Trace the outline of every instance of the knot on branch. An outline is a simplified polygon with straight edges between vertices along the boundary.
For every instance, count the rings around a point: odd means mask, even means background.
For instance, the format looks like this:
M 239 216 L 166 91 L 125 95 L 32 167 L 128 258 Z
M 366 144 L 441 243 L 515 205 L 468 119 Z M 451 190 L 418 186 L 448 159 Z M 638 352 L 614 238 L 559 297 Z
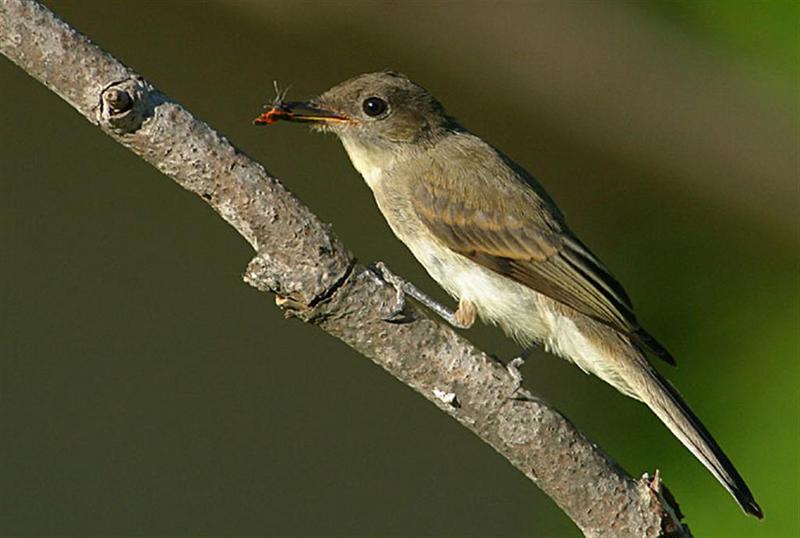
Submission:
M 663 482 L 659 470 L 656 470 L 652 478 L 647 472 L 637 481 L 637 485 L 645 499 L 649 494 L 650 500 L 650 509 L 657 514 L 660 521 L 660 536 L 667 538 L 684 538 L 693 536 L 688 526 L 682 523 L 683 515 L 675 498 Z
M 133 77 L 119 81 L 116 81 L 104 87 L 100 95 L 100 101 L 97 111 L 97 119 L 100 124 L 118 135 L 131 133 L 139 129 L 145 120 L 153 115 L 155 107 L 164 101 L 163 95 L 142 79 L 138 77 Z
M 317 307 L 331 298 L 346 282 L 356 266 L 355 260 L 351 259 L 337 277 L 333 279 L 334 274 L 323 270 L 325 287 L 319 287 L 320 282 L 316 282 L 317 286 L 309 286 L 300 279 L 295 279 L 288 276 L 293 274 L 290 268 L 286 267 L 278 260 L 266 254 L 260 254 L 250 261 L 243 276 L 243 280 L 260 291 L 276 293 L 275 303 L 284 310 L 287 317 L 298 317 L 308 322 L 317 321 L 321 316 Z M 315 289 L 316 293 L 309 293 L 309 289 Z M 337 265 L 333 264 L 329 269 L 333 269 Z

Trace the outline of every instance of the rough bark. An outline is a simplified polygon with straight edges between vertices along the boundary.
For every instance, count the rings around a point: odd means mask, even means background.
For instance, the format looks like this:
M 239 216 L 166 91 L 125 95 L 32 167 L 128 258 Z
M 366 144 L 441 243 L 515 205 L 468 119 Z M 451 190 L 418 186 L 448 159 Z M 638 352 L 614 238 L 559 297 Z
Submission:
M 587 536 L 690 536 L 672 499 L 658 478 L 633 479 L 555 409 L 524 391 L 512 400 L 515 382 L 503 365 L 412 306 L 408 307 L 409 322 L 392 324 L 382 320 L 394 300 L 394 291 L 357 262 L 330 229 L 261 166 L 237 150 L 227 140 L 39 4 L 31 0 L 0 0 L 0 52 L 73 106 L 91 122 L 186 189 L 200 196 L 251 244 L 256 253 L 245 274 L 246 281 L 262 291 L 276 293 L 276 302 L 288 312 L 339 338 L 413 388 L 480 437 L 550 496 Z

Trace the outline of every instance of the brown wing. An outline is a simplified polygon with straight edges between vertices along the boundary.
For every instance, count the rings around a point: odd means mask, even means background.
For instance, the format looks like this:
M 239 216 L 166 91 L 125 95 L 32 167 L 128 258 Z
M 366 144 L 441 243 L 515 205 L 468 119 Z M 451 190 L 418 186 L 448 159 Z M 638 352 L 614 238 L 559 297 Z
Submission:
M 624 289 L 596 257 L 555 218 L 543 218 L 540 212 L 549 210 L 540 199 L 517 190 L 505 191 L 502 195 L 513 197 L 500 204 L 476 197 L 461 196 L 462 200 L 453 200 L 454 189 L 448 189 L 447 199 L 428 182 L 421 182 L 415 190 L 413 198 L 416 212 L 432 233 L 451 249 L 490 269 L 570 307 L 629 336 L 668 362 L 674 365 L 674 360 L 660 344 L 638 325 L 630 300 Z M 519 212 L 522 207 L 535 214 L 531 217 Z

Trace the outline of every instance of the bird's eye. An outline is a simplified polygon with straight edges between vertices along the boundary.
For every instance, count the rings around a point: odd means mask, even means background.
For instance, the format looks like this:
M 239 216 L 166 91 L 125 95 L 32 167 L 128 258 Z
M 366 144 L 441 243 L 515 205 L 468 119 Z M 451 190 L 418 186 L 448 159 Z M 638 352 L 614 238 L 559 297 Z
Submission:
M 388 108 L 388 104 L 382 99 L 378 97 L 368 97 L 363 103 L 362 106 L 365 113 L 366 114 L 371 117 L 375 117 L 380 115 L 384 113 Z

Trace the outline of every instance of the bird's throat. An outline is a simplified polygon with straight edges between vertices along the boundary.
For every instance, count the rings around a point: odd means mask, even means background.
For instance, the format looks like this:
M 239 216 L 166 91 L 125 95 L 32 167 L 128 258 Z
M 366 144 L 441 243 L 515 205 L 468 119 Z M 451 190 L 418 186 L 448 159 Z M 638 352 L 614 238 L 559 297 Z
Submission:
M 341 141 L 353 165 L 362 176 L 370 188 L 374 190 L 377 188 L 385 171 L 393 166 L 398 158 L 396 152 L 388 148 L 384 149 L 378 145 L 367 145 L 353 137 L 342 136 Z

